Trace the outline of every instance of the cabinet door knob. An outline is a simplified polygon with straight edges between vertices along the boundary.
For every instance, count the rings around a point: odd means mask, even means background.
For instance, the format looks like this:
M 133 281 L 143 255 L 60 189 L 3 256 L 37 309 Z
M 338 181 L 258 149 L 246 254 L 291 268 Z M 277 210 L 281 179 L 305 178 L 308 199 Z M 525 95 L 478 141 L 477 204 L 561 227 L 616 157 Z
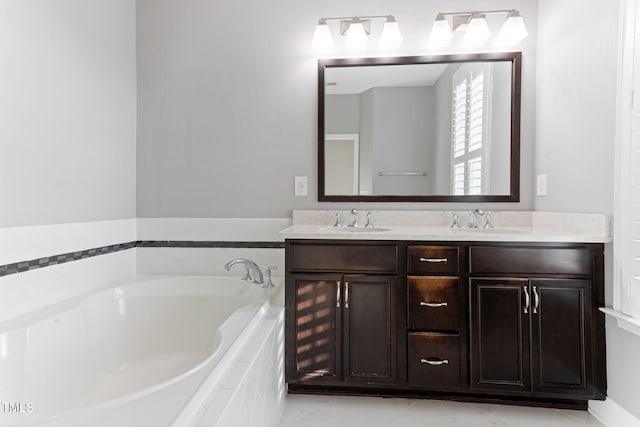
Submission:
M 433 307 L 431 308 L 446 307 L 448 306 L 448 303 L 446 302 L 434 303 L 429 303 L 422 301 L 420 302 L 420 306 Z
M 523 289 L 525 297 L 525 301 L 524 314 L 528 314 L 530 305 L 530 298 L 528 289 L 528 285 L 524 285 L 526 286 L 523 286 Z
M 536 285 L 535 287 L 534 285 L 533 287 L 534 301 L 533 313 L 536 314 L 538 313 L 539 305 L 540 307 L 540 300 Z
M 448 359 L 421 359 L 421 363 L 424 364 L 428 364 L 434 366 L 439 366 L 446 365 L 450 362 L 449 361 Z
M 420 262 L 435 263 L 447 263 L 449 259 L 445 258 L 426 258 L 422 257 L 418 259 Z
M 339 280 L 337 281 L 336 282 L 336 307 L 339 308 L 341 307 L 341 281 Z

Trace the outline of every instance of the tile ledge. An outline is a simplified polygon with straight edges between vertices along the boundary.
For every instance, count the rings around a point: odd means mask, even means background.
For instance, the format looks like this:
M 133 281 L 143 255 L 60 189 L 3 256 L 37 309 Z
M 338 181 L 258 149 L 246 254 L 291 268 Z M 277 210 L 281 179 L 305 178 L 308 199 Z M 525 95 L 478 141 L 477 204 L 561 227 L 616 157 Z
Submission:
M 631 333 L 640 336 L 640 319 L 629 316 L 615 309 L 602 307 L 600 311 L 615 318 L 617 322 L 618 327 Z

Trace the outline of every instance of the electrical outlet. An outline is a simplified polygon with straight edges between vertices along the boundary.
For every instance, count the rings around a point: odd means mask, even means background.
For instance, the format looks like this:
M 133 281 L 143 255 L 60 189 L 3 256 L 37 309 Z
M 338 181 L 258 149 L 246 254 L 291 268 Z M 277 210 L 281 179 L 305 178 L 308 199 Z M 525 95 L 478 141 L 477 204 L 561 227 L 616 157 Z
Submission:
M 306 196 L 308 195 L 308 191 L 307 176 L 296 176 L 294 179 L 294 192 L 295 196 Z
M 538 176 L 537 174 L 536 191 L 536 195 L 539 196 L 547 196 L 547 175 L 545 174 L 539 174 Z

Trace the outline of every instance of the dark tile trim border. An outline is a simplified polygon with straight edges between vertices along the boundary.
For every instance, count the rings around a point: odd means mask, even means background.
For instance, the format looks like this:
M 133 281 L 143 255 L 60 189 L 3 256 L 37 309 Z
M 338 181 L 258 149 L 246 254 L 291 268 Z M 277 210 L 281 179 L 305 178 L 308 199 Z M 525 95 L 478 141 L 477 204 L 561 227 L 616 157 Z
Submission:
M 244 248 L 277 249 L 284 248 L 284 242 L 240 242 L 218 241 L 137 241 L 112 245 L 95 248 L 24 261 L 4 265 L 0 265 L 0 277 L 24 272 L 83 259 L 112 253 L 130 249 L 137 247 L 158 248 Z
M 137 247 L 148 247 L 191 248 L 258 248 L 262 249 L 277 248 L 284 248 L 284 242 L 249 242 L 227 241 L 139 241 L 135 243 Z

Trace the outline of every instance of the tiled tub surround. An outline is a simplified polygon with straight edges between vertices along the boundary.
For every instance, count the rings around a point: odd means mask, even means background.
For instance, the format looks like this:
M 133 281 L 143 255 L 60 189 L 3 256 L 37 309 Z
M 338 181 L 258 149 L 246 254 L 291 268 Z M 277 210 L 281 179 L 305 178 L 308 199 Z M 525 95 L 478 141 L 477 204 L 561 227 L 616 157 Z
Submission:
M 0 280 L 0 326 L 2 330 L 21 322 L 28 322 L 32 317 L 52 315 L 62 306 L 72 305 L 97 292 L 130 282 L 145 273 L 163 273 L 174 276 L 178 274 L 231 276 L 237 285 L 255 287 L 237 279 L 243 274 L 242 269 L 227 272 L 221 267 L 231 259 L 241 257 L 254 259 L 263 268 L 273 264 L 280 268 L 274 272 L 274 282 L 278 283 L 283 271 L 284 253 L 277 231 L 290 224 L 290 219 L 260 220 L 191 219 L 181 220 L 166 219 L 146 220 L 126 220 L 0 229 L 0 265 L 20 264 L 26 261 L 31 270 L 14 272 L 8 266 Z M 267 397 L 282 395 L 282 381 L 268 380 L 264 377 L 263 383 L 274 387 L 268 394 L 261 388 L 255 402 L 266 401 Z M 282 307 L 272 306 L 264 314 L 272 317 L 280 315 Z M 243 383 L 237 386 L 243 396 L 247 396 L 251 387 Z M 258 382 L 251 373 L 245 376 L 254 386 Z M 232 361 L 234 366 L 250 368 L 246 363 Z M 212 425 L 213 415 L 207 414 L 207 425 Z M 276 326 L 274 331 L 276 338 L 283 339 Z M 279 414 L 277 406 L 271 414 Z M 224 392 L 229 395 L 228 383 Z M 260 340 L 251 339 L 252 345 Z M 243 349 L 235 354 L 245 354 Z M 0 418 L 0 425 L 7 424 Z M 55 257 L 63 254 L 72 254 L 62 257 Z M 190 417 L 194 423 L 198 417 Z M 172 420 L 166 420 L 161 424 L 167 424 Z
M 153 279 L 124 285 L 94 294 L 78 301 L 69 301 L 56 307 L 5 324 L 0 330 L 5 356 L 0 359 L 0 376 L 5 379 L 0 390 L 0 400 L 4 402 L 32 402 L 33 412 L 0 414 L 1 425 L 105 426 L 167 425 L 180 411 L 200 385 L 222 374 L 217 366 L 231 356 L 231 361 L 247 354 L 243 347 L 250 342 L 238 340 L 246 327 L 252 331 L 262 324 L 266 315 L 276 316 L 282 309 L 269 303 L 272 298 L 279 305 L 278 287 L 268 290 L 236 279 L 208 277 L 192 278 L 173 277 Z M 217 390 L 209 389 L 208 400 L 214 400 Z M 274 396 L 278 389 L 272 385 Z

